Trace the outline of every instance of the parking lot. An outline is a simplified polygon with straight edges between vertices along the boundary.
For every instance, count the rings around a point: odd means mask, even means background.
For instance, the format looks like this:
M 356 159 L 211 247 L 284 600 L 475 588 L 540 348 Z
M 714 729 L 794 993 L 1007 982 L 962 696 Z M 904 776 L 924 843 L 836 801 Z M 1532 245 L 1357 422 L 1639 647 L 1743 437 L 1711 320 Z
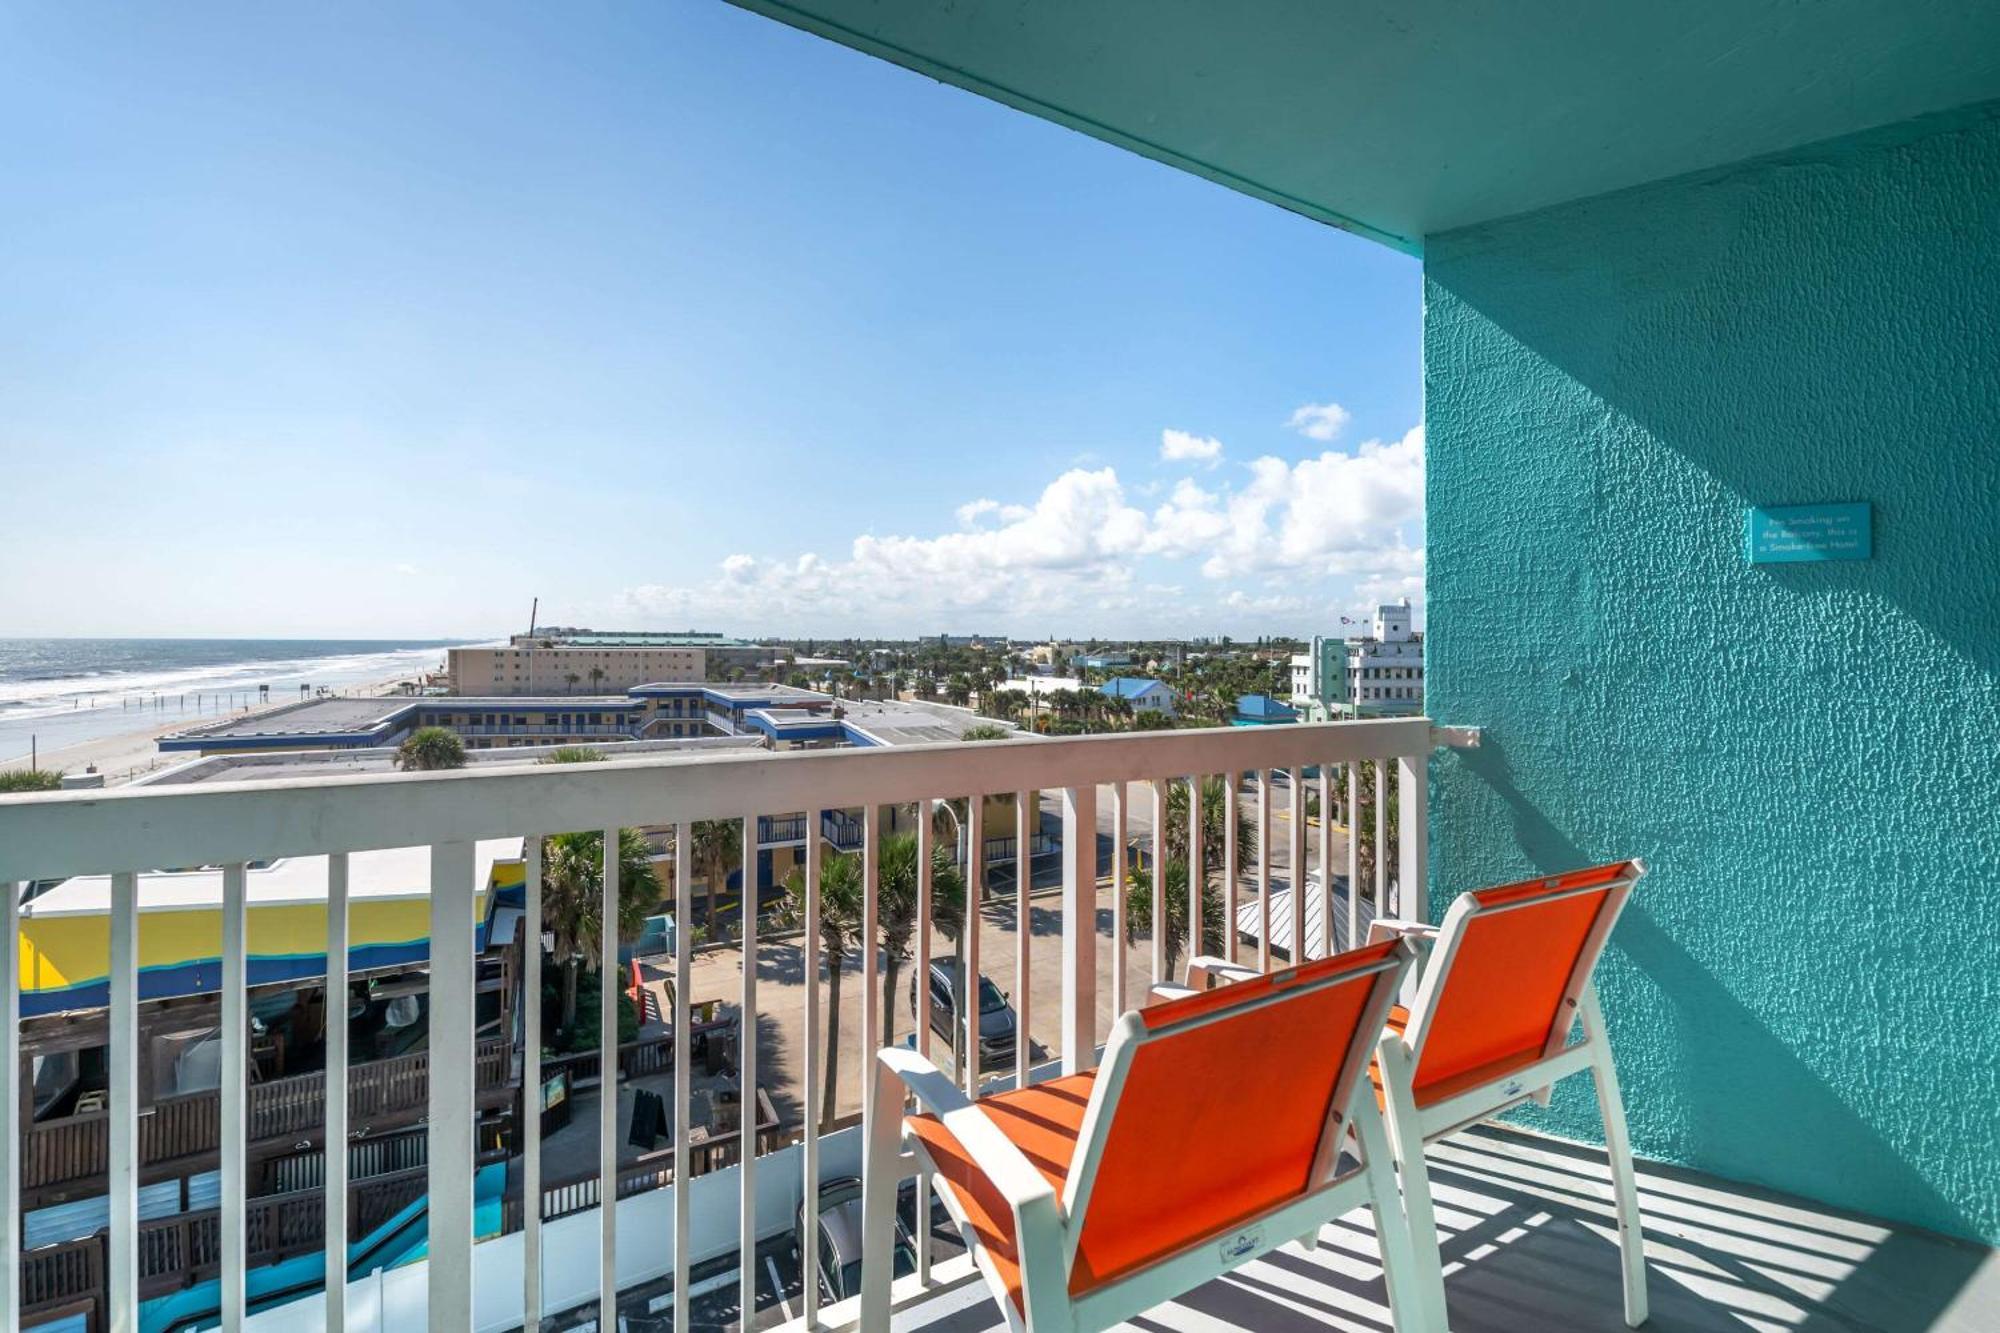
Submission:
M 1004 898 L 983 904 L 979 937 L 980 971 L 1002 990 L 1018 1015 L 1025 990 L 1028 1028 L 1037 1060 L 1060 1055 L 1062 915 L 1059 856 L 1037 858 L 1030 897 L 1029 970 L 1025 988 L 1017 968 L 1017 907 L 1010 885 L 1003 885 Z M 759 1078 L 787 1127 L 803 1123 L 804 942 L 795 935 L 760 940 L 757 952 L 757 1007 L 759 1015 Z M 1112 939 L 1114 897 L 1108 874 L 1100 879 L 1097 893 L 1098 975 L 1097 1031 L 1101 1040 L 1120 1011 L 1141 1002 L 1153 979 L 1150 940 L 1142 922 L 1135 943 L 1119 947 Z M 860 1108 L 861 1016 L 866 959 L 857 950 L 845 958 L 842 971 L 834 1115 L 856 1114 Z M 738 1004 L 741 992 L 743 956 L 740 947 L 721 946 L 700 951 L 694 964 L 690 1000 Z M 883 1014 L 885 1042 L 902 1042 L 912 1038 L 911 962 L 901 966 L 889 1012 Z M 1281 793 L 1271 820 L 1272 887 L 1276 892 L 1290 885 L 1288 796 Z M 1151 848 L 1150 794 L 1136 788 L 1127 834 L 1135 846 Z M 1112 836 L 1108 792 L 1099 793 L 1100 864 L 1108 871 Z M 1111 991 L 1113 948 L 1127 950 L 1127 993 L 1122 1002 Z M 1253 865 L 1240 879 L 1241 900 L 1252 901 L 1258 887 Z M 951 1070 L 952 1055 L 941 1034 L 932 1041 L 932 1057 Z M 1333 846 L 1336 868 L 1346 865 L 1345 830 L 1335 826 Z M 822 1024 L 826 1023 L 828 980 L 823 960 L 815 983 L 820 987 Z M 954 944 L 934 931 L 933 957 L 951 956 Z M 1059 825 L 1060 811 L 1047 801 L 1042 812 L 1049 828 Z M 1316 856 L 1317 826 L 1308 830 L 1309 858 Z M 1254 818 L 1254 800 L 1246 795 L 1245 804 Z

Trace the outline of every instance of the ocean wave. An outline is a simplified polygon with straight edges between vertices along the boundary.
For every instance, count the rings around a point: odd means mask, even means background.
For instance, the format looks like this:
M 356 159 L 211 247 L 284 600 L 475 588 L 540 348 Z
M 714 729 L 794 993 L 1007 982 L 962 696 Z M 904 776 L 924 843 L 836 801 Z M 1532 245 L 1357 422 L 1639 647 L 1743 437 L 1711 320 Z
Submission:
M 118 707 L 122 700 L 181 694 L 257 693 L 260 686 L 270 686 L 271 703 L 281 702 L 301 684 L 334 686 L 376 681 L 406 674 L 414 676 L 443 664 L 445 649 L 429 647 L 378 652 L 226 663 L 172 669 L 95 671 L 58 677 L 0 682 L 0 717 L 10 722 L 91 708 Z

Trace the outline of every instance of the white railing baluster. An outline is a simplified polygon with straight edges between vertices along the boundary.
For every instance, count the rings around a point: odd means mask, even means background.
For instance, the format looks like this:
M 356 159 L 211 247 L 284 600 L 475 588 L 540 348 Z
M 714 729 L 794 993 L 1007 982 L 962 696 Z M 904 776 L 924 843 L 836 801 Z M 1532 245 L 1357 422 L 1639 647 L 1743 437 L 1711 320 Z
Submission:
M 1319 811 L 1317 862 L 1320 885 L 1319 897 L 1321 902 L 1320 948 L 1322 957 L 1332 957 L 1336 951 L 1334 932 L 1335 900 L 1333 890 L 1331 843 L 1332 834 L 1331 765 L 1321 762 L 1317 769 L 1317 803 Z
M 347 1251 L 349 1167 L 347 1147 L 349 1129 L 348 1070 L 350 1058 L 349 999 L 349 856 L 343 852 L 328 857 L 326 1012 L 326 1047 L 324 1081 L 324 1159 L 325 1323 L 330 1333 L 340 1333 L 346 1326 Z
M 870 803 L 863 811 L 863 918 L 861 936 L 863 975 L 863 1004 L 861 1020 L 863 1123 L 870 1122 L 877 1112 L 872 1096 L 876 1056 L 884 1038 L 880 1017 L 881 981 L 879 949 L 880 939 L 880 849 L 881 833 L 880 808 Z
M 1356 761 L 1345 764 L 1343 769 L 1345 781 L 1347 841 L 1348 942 L 1350 948 L 1358 947 L 1362 941 L 1359 903 L 1361 888 L 1359 880 L 1359 792 L 1362 775 L 1360 762 Z
M 110 1333 L 137 1333 L 138 1280 L 137 1243 L 138 1136 L 137 1031 L 138 963 L 137 875 L 130 871 L 114 873 L 111 880 L 108 1076 L 108 1228 L 106 1288 Z
M 1416 753 L 1399 756 L 1399 818 L 1398 833 L 1400 897 L 1399 914 L 1416 921 L 1428 921 L 1427 882 L 1427 753 Z
M 247 1165 L 246 1102 L 248 1094 L 247 872 L 244 863 L 225 865 L 223 875 L 220 1005 L 221 1015 L 219 1273 L 221 1327 L 230 1332 L 241 1328 L 245 1315 Z
M 624 988 L 618 965 L 619 829 L 607 828 L 601 833 L 600 966 L 599 1188 L 599 1328 L 617 1328 L 616 1300 L 618 1167 L 619 1143 L 617 1132 L 620 995 Z
M 1206 876 L 1204 837 L 1203 779 L 1199 774 L 1188 778 L 1189 803 L 1188 884 L 1189 899 L 1188 922 L 1188 950 L 1190 958 L 1204 953 L 1204 900 L 1207 881 Z
M 969 1096 L 978 1096 L 980 1067 L 978 1021 L 981 928 L 984 893 L 984 796 L 977 795 L 967 798 L 967 814 L 964 822 L 967 841 L 966 874 L 967 913 L 963 934 L 965 963 L 953 1001 L 964 1020 L 964 1041 L 960 1048 L 961 1072 Z M 954 1030 L 959 1026 L 955 1016 Z
M 1063 994 L 1061 1071 L 1066 1075 L 1094 1069 L 1097 1037 L 1096 990 L 1096 903 L 1098 883 L 1097 852 L 1096 785 L 1064 787 Z M 1156 905 L 1162 895 L 1155 891 Z
M 1238 959 L 1238 921 L 1241 870 L 1238 826 L 1240 819 L 1240 772 L 1232 771 L 1224 774 L 1224 907 L 1226 919 L 1223 956 L 1232 963 Z
M 818 829 L 820 812 L 810 811 L 805 856 L 805 906 L 803 940 L 803 1052 L 802 1085 L 804 1117 L 802 1199 L 801 1216 L 818 1219 L 819 1142 L 821 1117 L 818 1084 L 823 1075 L 819 1045 L 821 1040 L 819 1011 L 820 927 Z M 802 1297 L 806 1328 L 816 1327 L 819 1304 L 817 1245 L 809 1240 L 800 1246 Z
M 428 1103 L 428 1321 L 432 1333 L 455 1333 L 473 1326 L 473 1243 L 475 1223 L 473 1178 L 475 1087 L 474 996 L 477 989 L 473 931 L 477 898 L 475 847 L 471 841 L 435 843 L 431 850 L 429 981 L 431 993 L 446 1002 L 431 1006 L 429 1017 Z
M 1258 793 L 1257 840 L 1258 867 L 1257 884 L 1259 900 L 1260 936 L 1258 950 L 1258 970 L 1267 974 L 1271 969 L 1271 940 L 1272 922 L 1270 876 L 1272 853 L 1270 842 L 1271 825 L 1270 808 L 1272 793 L 1271 770 L 1260 767 L 1257 772 Z
M 1381 916 L 1391 915 L 1392 911 L 1387 899 L 1387 789 L 1386 762 L 1378 758 L 1372 764 L 1374 776 L 1374 886 L 1376 915 Z
M 1113 823 L 1112 878 L 1113 947 L 1112 982 L 1115 1014 L 1125 1013 L 1128 1003 L 1127 893 L 1128 889 L 1128 785 L 1122 781 L 1111 783 Z
M 739 1329 L 750 1329 L 755 1312 L 757 1217 L 755 1183 L 759 1112 L 757 1092 L 758 1064 L 757 980 L 759 886 L 757 882 L 757 815 L 753 810 L 742 818 L 742 980 L 739 1031 Z
M 674 890 L 675 894 L 675 942 L 673 1001 L 673 1161 L 674 1183 L 673 1212 L 673 1333 L 690 1333 L 690 1256 L 688 1240 L 691 1223 L 689 1125 L 691 1098 L 691 1058 L 690 1013 L 692 905 L 692 822 L 683 821 L 675 826 Z M 809 827 L 809 848 L 817 845 L 817 813 Z M 817 856 L 810 857 L 808 875 L 816 877 Z M 812 1125 L 808 1145 L 816 1141 L 817 1125 Z M 809 890 L 809 904 L 817 895 Z
M 1305 940 L 1306 870 L 1305 809 L 1303 768 L 1295 767 L 1289 771 L 1288 785 L 1291 795 L 1289 808 L 1288 873 L 1291 886 L 1290 901 L 1291 918 L 1289 960 L 1292 965 L 1303 963 L 1308 957 Z
M 1152 831 L 1150 911 L 1152 985 L 1172 983 L 1176 979 L 1168 976 L 1167 935 L 1165 908 L 1166 897 L 1167 833 L 1169 814 L 1168 786 L 1164 779 L 1155 779 L 1150 786 L 1152 801 Z
M 1029 854 L 1029 791 L 1015 793 L 1016 811 L 1016 996 L 1015 1087 L 1028 1087 L 1032 1045 L 1031 966 L 1032 918 L 1030 901 L 1031 861 Z
M 22 1106 L 19 1005 L 20 983 L 20 898 L 25 886 L 17 881 L 0 881 L 0 950 L 0 1107 L 10 1108 L 16 1115 Z M 18 1328 L 21 1302 L 20 1256 L 22 1237 L 20 1222 L 21 1135 L 16 1126 L 10 1124 L 0 1131 L 0 1199 L 0 1328 Z
M 538 1333 L 543 1305 L 541 1143 L 542 1080 L 541 1076 L 543 867 L 541 837 L 530 834 L 524 840 L 524 915 L 519 929 L 523 960 L 523 1062 L 521 1091 L 522 1125 L 523 1333 Z
M 916 806 L 917 884 L 914 973 L 911 984 L 914 1049 L 926 1059 L 931 1057 L 930 976 L 934 909 L 932 864 L 934 840 L 934 802 L 925 799 Z M 928 1170 L 918 1171 L 915 1186 L 916 1275 L 920 1284 L 927 1287 L 931 1282 L 932 1240 L 929 1223 L 931 1180 Z M 810 1293 L 807 1298 L 807 1327 L 813 1326 L 816 1302 Z M 816 1259 L 807 1263 L 805 1281 L 810 1285 L 816 1270 Z M 815 1216 L 815 1210 L 808 1206 L 805 1216 Z M 809 1206 L 816 1195 L 808 1194 Z M 810 966 L 806 976 L 815 976 Z M 802 1249 L 817 1249 L 810 1244 Z M 892 1006 L 897 997 L 890 996 Z

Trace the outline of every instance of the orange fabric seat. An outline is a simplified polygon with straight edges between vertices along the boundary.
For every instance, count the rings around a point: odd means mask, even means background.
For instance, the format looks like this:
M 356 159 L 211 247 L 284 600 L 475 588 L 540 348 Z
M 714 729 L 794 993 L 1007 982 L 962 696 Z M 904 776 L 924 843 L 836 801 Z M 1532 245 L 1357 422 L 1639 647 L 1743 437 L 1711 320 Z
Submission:
M 1115 1020 L 1101 1068 L 972 1101 L 917 1052 L 889 1048 L 876 1053 L 875 1104 L 892 1109 L 869 1124 L 865 1155 L 862 1327 L 888 1328 L 891 1297 L 887 1247 L 894 1223 L 895 1180 L 914 1154 L 933 1174 L 1011 1328 L 1099 1333 L 1322 1227 L 1360 1205 L 1371 1209 L 1382 1244 L 1391 1310 L 1401 1328 L 1441 1328 L 1442 1295 L 1434 1263 L 1420 1263 L 1401 1211 L 1384 1122 L 1360 1086 L 1386 1014 L 1415 954 L 1408 941 L 1395 939 L 1126 1013 Z M 1358 1159 L 1343 1158 L 1341 1147 L 1351 1132 L 1360 1144 Z M 911 1093 L 929 1111 L 908 1115 L 903 1106 Z
M 1443 1079 L 1413 1088 L 1414 1103 L 1421 1109 L 1501 1078 L 1511 1072 L 1539 1062 L 1542 1054 L 1537 1050 L 1527 1050 L 1482 1065 L 1459 1071 Z M 1379 1059 L 1371 1059 L 1368 1074 L 1379 1107 L 1386 1110 L 1387 1100 Z M 1388 1032 L 1398 1036 L 1404 1035 L 1411 1015 L 1404 1006 L 1393 1006 L 1385 1027 Z
M 978 1105 L 1058 1192 L 1067 1178 L 1095 1079 L 1094 1070 L 983 1098 Z M 922 1144 L 982 1245 L 987 1249 L 1014 1305 L 1022 1309 L 1020 1262 L 1014 1236 L 1014 1213 L 936 1115 L 922 1114 L 908 1118 L 908 1129 Z

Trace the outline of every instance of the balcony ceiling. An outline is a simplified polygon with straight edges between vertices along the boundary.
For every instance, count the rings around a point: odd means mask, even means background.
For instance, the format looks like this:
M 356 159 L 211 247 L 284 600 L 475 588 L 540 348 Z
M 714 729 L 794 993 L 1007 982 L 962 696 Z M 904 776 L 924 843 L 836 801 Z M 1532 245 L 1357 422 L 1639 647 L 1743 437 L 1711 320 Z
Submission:
M 1691 0 L 1669 5 L 1557 0 L 1512 5 L 1493 0 L 1088 0 L 734 0 L 737 4 L 1311 216 L 1418 253 L 1424 236 L 2000 96 L 2000 5 L 1988 0 Z

